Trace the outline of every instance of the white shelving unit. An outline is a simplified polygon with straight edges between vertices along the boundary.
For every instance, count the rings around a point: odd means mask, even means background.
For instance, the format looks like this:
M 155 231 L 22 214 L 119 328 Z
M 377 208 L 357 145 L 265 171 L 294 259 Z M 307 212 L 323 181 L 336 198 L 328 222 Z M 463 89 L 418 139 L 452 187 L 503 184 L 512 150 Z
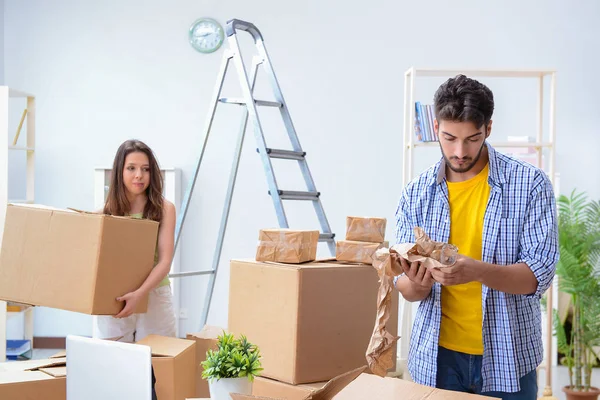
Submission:
M 161 168 L 164 181 L 163 194 L 167 200 L 171 201 L 175 205 L 177 214 L 179 213 L 181 201 L 181 173 L 179 169 L 173 168 Z M 100 167 L 95 169 L 94 176 L 94 208 L 99 209 L 103 207 L 107 195 L 113 168 L 104 168 Z M 174 307 L 176 314 L 176 333 L 179 338 L 180 335 L 180 302 L 181 298 L 180 293 L 180 279 L 171 279 L 171 285 L 173 293 Z M 180 255 L 181 243 L 175 252 L 171 268 L 170 273 L 180 272 Z
M 556 72 L 552 70 L 503 70 L 483 69 L 479 70 L 469 69 L 437 69 L 412 67 L 405 72 L 403 144 L 403 170 L 402 181 L 404 186 L 415 177 L 414 164 L 414 153 L 420 149 L 430 147 L 439 147 L 439 142 L 420 142 L 416 140 L 415 129 L 415 108 L 417 79 L 423 77 L 448 79 L 462 73 L 471 78 L 490 78 L 535 79 L 538 83 L 537 110 L 537 130 L 534 142 L 513 142 L 489 140 L 490 144 L 501 151 L 505 148 L 529 148 L 535 151 L 538 166 L 542 167 L 544 161 L 548 167 L 546 171 L 558 195 L 557 180 L 557 175 L 555 171 L 555 136 L 556 132 L 555 115 Z M 399 320 L 401 324 L 399 331 L 401 335 L 398 348 L 398 363 L 400 372 L 405 372 L 411 332 L 418 303 L 405 302 L 401 299 L 400 307 L 401 313 Z M 544 86 L 546 78 L 550 80 L 549 101 L 549 116 L 544 116 Z M 558 292 L 556 278 L 549 292 L 554 309 L 558 307 Z M 548 341 L 549 323 L 548 315 L 543 315 L 543 329 L 544 347 Z M 552 356 L 551 365 L 557 365 L 557 355 L 556 338 L 550 336 L 552 347 Z M 548 117 L 548 132 L 544 134 L 544 117 Z M 549 154 L 548 160 L 543 160 L 543 152 L 546 148 Z
M 2 241 L 7 203 L 34 203 L 35 135 L 35 96 L 31 94 L 5 86 L 0 86 L 0 209 L 0 244 Z M 24 199 L 8 199 L 8 192 L 9 168 L 8 151 L 25 152 L 26 156 L 26 195 Z M 30 340 L 33 349 L 33 307 L 25 307 L 23 311 L 7 313 L 7 305 L 6 301 L 0 301 L 0 361 L 6 360 L 6 345 L 7 333 L 6 328 L 7 318 L 18 317 L 20 313 L 24 313 L 23 317 L 24 325 L 24 339 Z M 18 128 L 19 131 L 26 121 L 25 135 L 20 135 L 19 137 L 25 136 L 25 140 L 15 141 L 13 132 L 9 132 L 9 114 L 18 98 L 26 102 L 26 113 L 24 112 Z

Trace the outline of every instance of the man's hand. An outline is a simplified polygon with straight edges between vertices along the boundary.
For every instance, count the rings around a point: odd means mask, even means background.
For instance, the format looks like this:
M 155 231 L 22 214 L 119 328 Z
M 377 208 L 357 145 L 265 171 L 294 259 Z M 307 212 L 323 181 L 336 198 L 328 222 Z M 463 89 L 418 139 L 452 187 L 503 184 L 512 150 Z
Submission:
M 116 299 L 118 301 L 126 301 L 125 307 L 121 311 L 121 312 L 116 315 L 115 318 L 124 318 L 130 316 L 134 311 L 142 296 L 142 293 L 138 291 L 134 291 L 126 294 Z
M 462 284 L 480 280 L 483 272 L 479 262 L 472 258 L 459 254 L 457 257 L 456 262 L 450 266 L 446 267 L 432 269 L 431 274 L 434 280 L 445 286 L 450 286 Z
M 396 289 L 400 291 L 405 300 L 412 302 L 417 301 L 421 301 L 430 295 L 432 287 L 434 282 L 430 271 L 418 262 L 412 263 L 410 264 L 396 253 L 391 252 L 391 260 L 394 265 L 392 269 L 404 271 L 404 275 L 400 276 L 396 283 Z
M 431 273 L 431 271 L 427 268 L 421 265 L 419 261 L 410 263 L 402 257 L 395 253 L 391 253 L 392 261 L 399 263 L 401 267 L 405 274 L 412 283 L 427 289 L 431 288 L 434 282 Z

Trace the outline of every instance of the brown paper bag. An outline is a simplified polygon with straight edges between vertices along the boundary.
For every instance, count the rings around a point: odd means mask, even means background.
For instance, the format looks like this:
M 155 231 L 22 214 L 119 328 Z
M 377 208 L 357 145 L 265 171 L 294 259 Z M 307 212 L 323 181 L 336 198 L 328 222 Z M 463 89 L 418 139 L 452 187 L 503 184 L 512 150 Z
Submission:
M 336 242 L 336 258 L 338 261 L 353 262 L 368 264 L 372 264 L 375 252 L 380 248 L 389 246 L 389 242 L 376 243 L 353 241 L 345 241 L 341 240 Z
M 318 230 L 311 231 L 283 229 L 261 229 L 259 233 L 259 243 L 257 247 L 256 261 L 266 261 L 286 263 L 301 263 L 315 260 L 318 246 L 319 232 Z
M 380 243 L 385 240 L 386 218 L 364 217 L 347 216 L 346 240 L 353 241 L 373 242 Z

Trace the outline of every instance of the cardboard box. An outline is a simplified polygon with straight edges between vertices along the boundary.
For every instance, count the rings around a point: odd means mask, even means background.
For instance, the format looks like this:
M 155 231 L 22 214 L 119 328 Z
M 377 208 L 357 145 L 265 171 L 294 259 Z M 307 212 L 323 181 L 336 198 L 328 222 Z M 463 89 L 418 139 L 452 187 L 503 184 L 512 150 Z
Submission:
M 152 351 L 152 365 L 154 369 L 156 380 L 156 391 L 158 399 L 165 400 L 183 400 L 195 396 L 196 388 L 196 343 L 190 340 L 154 335 L 150 335 L 137 342 L 137 344 L 146 345 L 150 347 Z
M 66 400 L 66 358 L 58 358 L 54 359 L 34 360 L 0 363 L 0 399 L 7 400 L 18 400 L 22 399 L 33 400 Z
M 354 241 L 337 241 L 336 246 L 336 259 L 339 261 L 363 263 L 365 264 L 372 265 L 375 252 L 380 248 L 385 247 L 389 247 L 389 243 L 386 241 L 381 243 L 377 243 Z
M 206 354 L 209 349 L 217 350 L 217 337 L 223 333 L 223 329 L 221 328 L 207 325 L 200 332 L 196 333 L 187 334 L 186 339 L 196 341 L 196 357 L 195 361 L 196 367 L 196 376 L 195 380 L 196 384 L 196 397 L 210 397 L 208 381 L 202 378 L 203 367 L 202 367 L 201 363 L 206 360 Z
M 262 377 L 256 377 L 253 383 L 252 390 L 252 395 L 258 397 L 262 397 L 291 400 L 303 400 L 317 390 L 321 389 L 328 382 L 323 382 L 308 384 L 293 385 Z
M 317 250 L 319 234 L 318 230 L 313 231 L 282 229 L 262 229 L 259 233 L 259 242 L 255 259 L 258 261 L 267 261 L 289 263 L 301 263 L 315 260 Z
M 403 399 L 420 400 L 473 400 L 496 399 L 492 397 L 471 394 L 438 389 L 418 384 L 402 379 L 386 377 L 382 378 L 375 375 L 367 374 L 362 374 L 357 378 L 351 382 L 335 396 L 335 400 L 361 400 L 366 399 L 389 400 Z
M 14 205 L 8 204 L 0 256 L 0 299 L 96 315 L 113 315 L 121 311 L 125 303 L 116 301 L 117 297 L 137 289 L 144 281 L 153 267 L 158 230 L 158 222 L 63 210 L 34 205 Z M 147 297 L 138 304 L 136 312 L 141 313 L 147 310 Z
M 309 263 L 300 265 L 277 263 L 261 263 L 250 260 L 232 260 L 231 264 L 230 279 L 228 331 L 236 335 L 245 334 L 248 340 L 258 346 L 261 352 L 262 376 L 288 383 L 297 384 L 325 381 L 345 372 L 366 364 L 366 351 L 376 322 L 377 296 L 379 286 L 377 273 L 372 266 L 343 264 L 335 261 Z M 392 311 L 388 326 L 390 333 L 396 336 L 398 323 L 398 292 L 393 295 Z
M 297 400 L 322 400 L 331 399 L 353 380 L 363 372 L 367 367 L 363 366 L 335 377 L 329 381 L 311 385 L 300 385 L 296 386 L 262 378 L 256 378 L 253 385 L 252 396 L 247 396 L 231 395 L 232 399 L 274 399 Z
M 359 241 L 380 243 L 385 241 L 386 218 L 364 217 L 348 216 L 346 224 L 346 240 L 353 241 Z
M 374 375 L 363 373 L 356 377 L 358 370 L 337 377 L 317 388 L 312 388 L 305 385 L 297 386 L 283 384 L 275 381 L 267 382 L 262 378 L 257 386 L 256 379 L 253 388 L 253 392 L 251 396 L 235 394 L 231 394 L 232 400 L 273 400 L 277 399 L 286 400 L 363 400 L 367 399 L 386 400 L 408 399 L 413 400 L 475 400 L 494 399 L 490 397 L 450 391 L 433 388 L 396 378 L 382 378 Z

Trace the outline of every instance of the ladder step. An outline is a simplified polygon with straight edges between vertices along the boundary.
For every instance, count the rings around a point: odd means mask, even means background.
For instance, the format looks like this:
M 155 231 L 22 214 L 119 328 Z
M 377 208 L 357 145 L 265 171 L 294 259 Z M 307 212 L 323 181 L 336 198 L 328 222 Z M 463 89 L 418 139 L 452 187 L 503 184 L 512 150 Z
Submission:
M 301 152 L 288 150 L 284 150 L 276 149 L 266 148 L 266 151 L 270 158 L 298 160 L 300 161 L 305 159 L 306 152 Z M 259 149 L 255 150 L 260 153 Z
M 259 106 L 263 106 L 280 108 L 283 106 L 282 103 L 273 101 L 260 100 L 254 99 L 255 104 Z M 219 101 L 223 103 L 232 104 L 242 105 L 246 105 L 246 103 L 245 99 L 241 98 L 220 98 Z
M 317 201 L 320 195 L 320 192 L 295 191 L 294 191 L 280 190 L 278 192 L 281 199 L 284 200 L 302 200 Z M 269 190 L 269 196 L 271 193 Z
M 168 276 L 172 278 L 187 277 L 187 276 L 208 275 L 215 274 L 216 272 L 214 269 L 213 270 L 209 270 L 195 271 L 186 272 L 170 273 Z
M 319 241 L 322 242 L 329 241 L 333 241 L 335 237 L 335 233 L 321 233 L 319 236 Z

